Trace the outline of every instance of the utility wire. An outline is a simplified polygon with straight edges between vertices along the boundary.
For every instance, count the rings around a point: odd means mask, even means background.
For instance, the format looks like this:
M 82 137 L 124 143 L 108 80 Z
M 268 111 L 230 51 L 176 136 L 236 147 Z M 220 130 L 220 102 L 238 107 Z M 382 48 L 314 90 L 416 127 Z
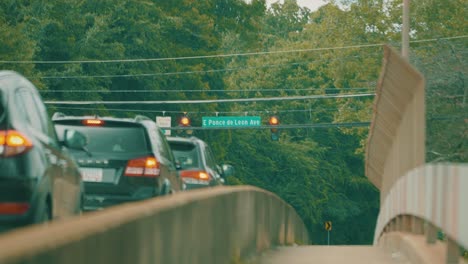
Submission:
M 441 38 L 434 38 L 430 39 L 414 40 L 410 41 L 410 43 L 414 43 L 429 42 L 433 42 L 443 40 L 449 40 L 458 39 L 467 38 L 468 36 L 468 35 L 460 35 L 462 36 L 457 36 Z
M 105 108 L 77 107 L 57 106 L 53 108 L 59 109 L 70 110 L 93 111 L 103 111 L 126 112 L 137 112 L 158 113 L 162 113 L 164 116 L 166 113 L 171 114 L 176 114 L 199 115 L 207 114 L 222 115 L 234 115 L 234 114 L 247 116 L 247 115 L 251 114 L 266 113 L 270 113 L 274 112 L 279 113 L 301 113 L 313 111 L 317 111 L 311 108 L 307 109 L 285 109 L 273 111 L 271 110 L 260 110 L 238 111 L 183 111 L 161 110 L 133 109 L 123 108 Z M 320 110 L 335 111 L 338 109 L 336 108 L 320 108 Z M 361 110 L 359 108 L 353 107 L 349 107 L 345 109 Z M 371 110 L 373 106 L 368 106 L 369 110 Z
M 237 71 L 258 69 L 275 68 L 287 66 L 293 66 L 304 65 L 324 61 L 344 61 L 349 59 L 358 58 L 370 58 L 374 56 L 382 56 L 382 53 L 372 53 L 367 56 L 362 56 L 358 55 L 342 57 L 338 58 L 326 58 L 318 59 L 311 61 L 296 62 L 288 63 L 270 64 L 259 66 L 240 67 L 228 68 L 205 70 L 191 71 L 169 72 L 144 73 L 136 74 L 118 74 L 96 75 L 86 75 L 53 76 L 28 76 L 29 79 L 76 79 L 99 78 L 117 78 L 140 77 L 146 77 L 169 76 L 177 75 L 198 74 L 202 74 L 224 72 Z
M 86 60 L 64 61 L 17 61 L 0 60 L 0 63 L 19 64 L 73 64 L 96 63 L 116 63 L 139 62 L 162 61 L 168 61 L 200 59 L 213 58 L 238 57 L 243 56 L 250 56 L 293 53 L 304 52 L 320 51 L 337 50 L 350 49 L 374 47 L 379 47 L 383 45 L 382 43 L 376 43 L 374 44 L 362 44 L 343 46 L 316 48 L 307 49 L 285 50 L 274 51 L 256 52 L 238 53 L 224 54 L 208 55 L 196 56 L 174 57 L 158 58 L 136 59 L 126 59 L 104 60 Z M 427 39 L 410 41 L 411 43 L 426 42 L 444 40 L 455 39 L 459 39 L 468 37 L 468 35 L 464 35 L 460 36 L 448 37 L 443 38 Z
M 291 89 L 253 89 L 249 90 L 245 89 L 227 90 L 174 90 L 121 90 L 40 90 L 39 93 L 112 93 L 173 93 L 223 93 L 246 92 L 272 92 L 295 91 L 306 91 L 329 90 L 373 90 L 376 88 L 370 87 L 365 87 L 361 88 L 313 88 Z
M 233 99 L 193 100 L 185 100 L 163 101 L 97 101 L 45 101 L 45 104 L 77 105 L 113 105 L 117 104 L 121 105 L 136 104 L 195 104 L 220 103 L 241 102 L 277 101 L 303 100 L 312 99 L 340 98 L 364 97 L 375 96 L 375 93 L 363 93 L 359 94 L 338 94 L 320 95 L 300 96 L 278 97 L 256 98 Z
M 33 79 L 79 79 L 102 78 L 120 78 L 143 77 L 160 77 L 178 75 L 201 74 L 224 72 L 240 71 L 244 70 L 261 69 L 280 67 L 289 65 L 290 66 L 294 66 L 314 63 L 324 61 L 343 61 L 355 58 L 359 58 L 362 59 L 367 58 L 371 58 L 374 56 L 382 56 L 382 54 L 374 52 L 375 53 L 370 53 L 365 56 L 358 55 L 350 56 L 346 56 L 338 58 L 328 58 L 316 59 L 311 61 L 288 63 L 273 64 L 258 66 L 241 67 L 229 68 L 217 69 L 205 70 L 191 71 L 169 72 L 146 73 L 134 74 L 118 74 L 96 75 L 79 75 L 57 76 L 29 76 L 26 78 Z M 430 46 L 423 46 L 426 47 L 432 47 Z
M 384 44 L 364 44 L 362 45 L 354 45 L 338 47 L 321 48 L 303 49 L 292 50 L 272 51 L 258 52 L 236 53 L 228 54 L 206 55 L 196 56 L 174 57 L 158 58 L 136 59 L 127 59 L 105 60 L 86 60 L 64 61 L 6 61 L 2 60 L 0 63 L 19 64 L 74 64 L 97 63 L 117 63 L 140 62 L 165 61 L 170 61 L 200 59 L 215 58 L 236 57 L 249 56 L 260 55 L 283 54 L 289 53 L 308 52 L 317 51 L 332 50 L 347 49 L 369 47 L 379 47 Z

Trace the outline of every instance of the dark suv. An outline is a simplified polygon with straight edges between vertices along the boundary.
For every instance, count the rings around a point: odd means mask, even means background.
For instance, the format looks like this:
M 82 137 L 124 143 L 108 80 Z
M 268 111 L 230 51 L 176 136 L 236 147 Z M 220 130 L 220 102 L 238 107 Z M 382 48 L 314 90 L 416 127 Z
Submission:
M 211 186 L 220 185 L 224 184 L 225 178 L 233 173 L 233 167 L 227 164 L 219 165 L 209 146 L 203 141 L 195 137 L 186 138 L 180 137 L 166 137 L 176 158 L 181 167 L 180 175 L 185 184 L 187 189 L 192 189 Z
M 63 133 L 67 128 L 79 131 L 88 137 L 88 143 L 86 151 L 73 151 L 72 154 L 78 162 L 85 184 L 85 192 L 84 210 L 94 210 L 124 202 L 135 201 L 166 194 L 181 190 L 183 185 L 177 170 L 173 154 L 161 130 L 153 120 L 143 116 L 137 116 L 133 119 L 127 118 L 122 118 L 82 116 L 66 116 L 57 112 L 52 118 L 58 134 L 59 139 L 63 139 Z
M 85 141 L 85 136 L 72 130 L 67 131 L 66 140 L 60 145 L 53 126 L 47 114 L 46 109 L 34 85 L 25 78 L 17 73 L 10 71 L 0 71 L 0 229 L 5 230 L 13 227 L 42 222 L 55 218 L 60 218 L 76 214 L 80 212 L 83 185 L 78 167 L 63 148 L 66 146 L 79 149 L 84 147 Z

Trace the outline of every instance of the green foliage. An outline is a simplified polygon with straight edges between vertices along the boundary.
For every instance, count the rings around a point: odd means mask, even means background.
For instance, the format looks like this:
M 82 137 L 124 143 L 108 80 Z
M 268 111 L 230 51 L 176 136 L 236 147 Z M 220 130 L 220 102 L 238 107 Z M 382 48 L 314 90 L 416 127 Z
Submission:
M 382 58 L 382 46 L 369 46 L 365 44 L 389 43 L 397 47 L 400 40 L 401 2 L 379 0 L 333 1 L 314 12 L 298 6 L 295 0 L 272 4 L 268 9 L 264 0 L 245 1 L 241 0 L 177 0 L 169 1 L 59 0 L 53 1 L 5 0 L 0 2 L 0 57 L 2 61 L 88 61 L 80 63 L 0 63 L 2 68 L 16 70 L 29 77 L 41 90 L 45 100 L 136 100 L 172 100 L 302 96 L 307 95 L 373 93 L 379 76 Z M 313 242 L 319 244 L 327 243 L 323 221 L 333 221 L 332 244 L 368 244 L 372 242 L 379 202 L 378 192 L 363 175 L 363 154 L 368 128 L 324 129 L 299 128 L 281 130 L 279 141 L 271 141 L 269 130 L 214 130 L 195 131 L 196 135 L 209 143 L 219 160 L 235 165 L 235 175 L 228 177 L 227 184 L 251 184 L 275 193 L 294 207 L 307 225 Z M 428 160 L 467 161 L 466 120 L 466 62 L 463 57 L 467 46 L 466 38 L 411 44 L 411 62 L 427 76 Z M 212 116 L 218 113 L 260 115 L 264 121 L 272 114 L 278 115 L 282 124 L 308 124 L 370 121 L 373 98 L 363 98 L 253 102 L 246 104 L 201 104 L 116 106 L 98 105 L 84 109 L 50 105 L 49 110 L 79 115 L 90 114 L 125 116 L 144 114 L 151 117 L 163 111 L 177 120 L 177 112 L 187 112 L 195 126 L 199 126 L 202 116 Z M 412 5 L 412 38 L 416 40 L 467 35 L 463 0 L 445 2 L 434 0 L 416 0 Z M 242 53 L 259 51 L 272 53 L 252 56 L 217 56 L 194 59 L 167 59 Z M 112 62 L 91 62 L 101 60 L 116 60 Z M 192 93 L 186 90 L 200 90 L 204 92 Z M 296 50 L 287 53 L 277 51 Z
M 1 60 L 9 61 L 20 60 L 33 60 L 35 42 L 26 34 L 24 24 L 10 23 L 6 19 L 6 10 L 0 9 L 0 56 Z M 30 64 L 6 64 L 2 65 L 2 69 L 13 70 L 21 73 L 26 76 L 32 76 L 34 72 L 34 67 Z
M 464 55 L 468 46 L 468 42 L 463 39 L 440 40 L 429 45 L 425 44 L 417 44 L 413 50 L 411 60 L 426 78 L 426 120 L 427 124 L 426 141 L 426 160 L 430 162 L 468 162 L 468 154 L 466 97 L 468 96 L 468 88 L 466 84 L 467 67 Z M 415 22 L 417 33 L 416 38 L 433 38 L 451 36 L 462 36 L 467 34 L 466 21 L 459 22 L 458 17 L 466 15 L 466 8 L 456 8 L 467 4 L 458 0 L 450 1 L 444 6 L 440 2 L 428 0 L 419 0 L 413 13 L 418 18 Z

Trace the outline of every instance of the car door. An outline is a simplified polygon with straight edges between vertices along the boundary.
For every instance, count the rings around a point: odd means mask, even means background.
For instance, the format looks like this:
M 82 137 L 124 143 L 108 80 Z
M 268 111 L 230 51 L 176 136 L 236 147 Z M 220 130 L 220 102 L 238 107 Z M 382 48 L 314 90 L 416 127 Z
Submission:
M 48 116 L 44 105 L 35 89 L 31 87 L 31 89 L 22 89 L 20 95 L 26 106 L 25 109 L 29 122 L 34 129 L 35 138 L 40 140 L 51 168 L 50 181 L 52 200 L 52 218 L 60 218 L 74 214 L 79 210 L 80 196 L 80 176 L 70 158 L 62 150 L 59 144 L 53 127 Z
M 14 104 L 10 104 L 11 124 L 13 128 L 25 134 L 31 140 L 34 147 L 34 155 L 24 165 L 24 169 L 30 171 L 26 174 L 38 179 L 33 198 L 37 206 L 34 218 L 41 218 L 40 221 L 51 218 L 54 210 L 51 206 L 48 197 L 53 197 L 53 180 L 56 176 L 58 169 L 57 164 L 57 156 L 46 146 L 48 145 L 47 138 L 44 134 L 41 122 L 35 107 L 35 103 L 32 99 L 31 88 L 21 80 L 14 83 L 15 88 L 13 94 Z
M 41 116 L 41 120 L 46 131 L 45 132 L 49 139 L 50 145 L 49 145 L 52 150 L 58 156 L 58 167 L 59 167 L 57 180 L 61 181 L 61 195 L 58 197 L 63 203 L 62 209 L 64 214 L 59 216 L 61 217 L 66 215 L 69 216 L 77 214 L 81 211 L 81 204 L 83 187 L 82 178 L 77 165 L 68 152 L 68 150 L 59 144 L 55 128 L 49 117 L 48 117 L 46 109 L 39 94 L 35 90 L 33 93 L 33 97 L 36 102 L 36 106 L 39 114 Z
M 204 144 L 203 148 L 207 169 L 212 177 L 213 175 L 213 180 L 212 185 L 218 185 L 222 184 L 221 175 L 219 171 L 218 165 L 214 156 L 209 146 L 205 144 Z
M 156 128 L 157 137 L 158 137 L 160 155 L 163 157 L 166 163 L 168 172 L 168 177 L 171 182 L 172 187 L 174 190 L 179 191 L 183 189 L 182 187 L 183 185 L 182 181 L 178 172 L 176 168 L 176 162 L 174 158 L 174 156 L 166 139 L 160 128 Z

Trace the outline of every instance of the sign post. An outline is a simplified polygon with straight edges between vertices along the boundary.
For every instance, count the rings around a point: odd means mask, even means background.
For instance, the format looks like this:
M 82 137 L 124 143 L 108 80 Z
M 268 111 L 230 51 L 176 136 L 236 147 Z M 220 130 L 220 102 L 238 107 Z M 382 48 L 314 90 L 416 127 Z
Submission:
M 325 224 L 325 228 L 327 231 L 328 235 L 327 244 L 330 245 L 330 232 L 332 229 L 332 222 L 330 221 L 326 221 Z

